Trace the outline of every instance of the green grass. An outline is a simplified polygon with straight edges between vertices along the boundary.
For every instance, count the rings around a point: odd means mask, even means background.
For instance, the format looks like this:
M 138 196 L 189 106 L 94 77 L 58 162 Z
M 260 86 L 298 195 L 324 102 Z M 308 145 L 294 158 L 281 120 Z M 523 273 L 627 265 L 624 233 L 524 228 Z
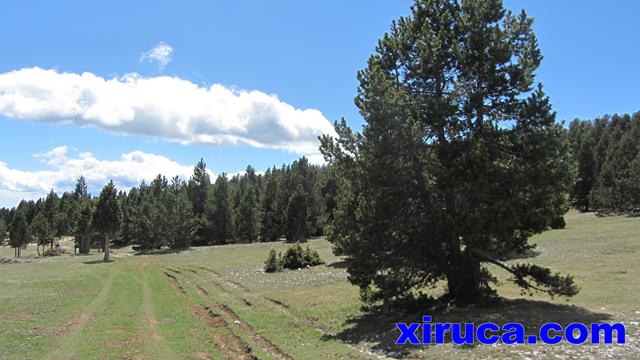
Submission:
M 287 244 L 274 243 L 197 248 L 177 254 L 133 256 L 130 248 L 116 249 L 111 263 L 99 263 L 100 254 L 39 259 L 32 258 L 23 263 L 0 265 L 0 359 L 46 358 L 59 359 L 110 358 L 161 359 L 283 358 L 306 359 L 365 358 L 396 356 L 434 358 L 454 357 L 551 358 L 562 353 L 575 357 L 592 357 L 615 350 L 615 355 L 632 358 L 637 354 L 637 341 L 614 349 L 594 346 L 573 347 L 567 346 L 479 346 L 464 348 L 450 344 L 423 348 L 399 348 L 392 344 L 397 336 L 393 322 L 419 320 L 421 313 L 401 313 L 383 314 L 362 312 L 357 289 L 349 284 L 341 260 L 331 254 L 330 244 L 321 238 L 308 242 L 327 261 L 327 265 L 301 270 L 267 274 L 261 271 L 269 249 L 284 250 Z M 551 299 L 542 296 L 522 297 L 501 269 L 492 268 L 503 284 L 498 293 L 508 299 L 490 308 L 444 309 L 432 314 L 435 321 L 486 321 L 501 322 L 522 321 L 531 331 L 544 322 L 623 321 L 628 325 L 628 340 L 637 338 L 637 324 L 640 314 L 640 219 L 619 216 L 603 217 L 573 212 L 567 215 L 567 229 L 549 231 L 533 238 L 540 255 L 518 260 L 537 263 L 574 276 L 582 291 L 572 299 Z M 13 249 L 0 248 L 0 257 L 13 257 Z M 22 255 L 35 255 L 35 248 L 29 246 Z

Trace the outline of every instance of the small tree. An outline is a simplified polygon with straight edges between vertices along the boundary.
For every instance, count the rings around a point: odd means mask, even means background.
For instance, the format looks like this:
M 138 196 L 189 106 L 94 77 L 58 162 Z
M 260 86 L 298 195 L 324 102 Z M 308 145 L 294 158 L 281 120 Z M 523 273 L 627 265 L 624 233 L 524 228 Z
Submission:
M 76 225 L 74 231 L 74 237 L 80 254 L 89 254 L 91 245 L 91 224 L 93 208 L 91 202 L 87 199 L 81 201 L 80 210 Z
M 105 238 L 104 249 L 104 261 L 109 262 L 110 242 L 119 229 L 122 222 L 122 211 L 117 196 L 117 190 L 112 180 L 111 180 L 101 191 L 92 220 L 93 226 L 95 229 L 103 234 Z
M 265 272 L 277 272 L 282 270 L 282 254 L 280 253 L 276 254 L 276 251 L 273 249 L 271 249 L 268 256 L 267 260 L 265 262 L 265 266 L 264 268 Z
M 54 229 L 52 229 L 51 225 L 42 212 L 38 212 L 30 225 L 30 232 L 32 236 L 36 238 L 37 244 L 37 250 L 39 257 L 40 255 L 39 247 L 42 246 L 43 248 L 43 252 L 44 254 L 46 244 L 50 242 L 53 244 Z
M 26 217 L 23 211 L 17 211 L 15 215 L 11 226 L 10 235 L 10 246 L 15 249 L 15 256 L 18 257 L 21 255 L 21 247 L 27 244 L 29 235 L 28 228 Z

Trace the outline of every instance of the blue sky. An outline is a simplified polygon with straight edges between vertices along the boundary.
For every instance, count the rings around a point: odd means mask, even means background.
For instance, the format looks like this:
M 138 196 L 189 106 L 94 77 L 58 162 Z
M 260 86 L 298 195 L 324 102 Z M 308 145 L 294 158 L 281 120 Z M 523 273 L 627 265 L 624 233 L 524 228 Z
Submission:
M 303 154 L 318 158 L 311 140 L 332 121 L 344 116 L 353 127 L 360 128 L 362 121 L 352 101 L 357 87 L 356 71 L 364 66 L 379 37 L 388 29 L 392 20 L 408 13 L 411 1 L 369 1 L 257 1 L 247 2 L 215 1 L 117 1 L 82 3 L 67 1 L 18 1 L 0 3 L 0 88 L 19 76 L 19 86 L 41 95 L 43 83 L 64 84 L 56 94 L 97 86 L 96 94 L 75 94 L 90 100 L 108 94 L 128 104 L 119 112 L 105 112 L 104 108 L 83 113 L 82 122 L 63 118 L 77 109 L 70 109 L 62 96 L 43 95 L 48 101 L 57 101 L 53 116 L 42 109 L 16 107 L 0 112 L 0 206 L 12 206 L 21 197 L 40 197 L 50 186 L 61 192 L 71 187 L 76 172 L 89 171 L 95 173 L 90 182 L 93 193 L 111 176 L 126 188 L 152 173 L 169 172 L 183 175 L 202 156 L 213 173 L 242 171 L 249 163 L 261 171 L 274 164 L 288 163 Z M 538 73 L 561 121 L 640 110 L 640 30 L 635 25 L 640 6 L 636 1 L 597 2 L 568 0 L 560 1 L 505 1 L 505 7 L 518 11 L 523 8 L 537 20 L 534 27 L 545 59 Z M 218 122 L 214 129 L 201 119 L 213 97 L 224 99 L 222 110 L 213 110 Z M 180 100 L 169 95 L 177 87 L 186 99 L 199 99 L 190 104 L 170 110 Z M 175 122 L 184 118 L 184 113 L 194 112 L 185 119 L 196 130 L 177 133 Z M 200 138 L 199 131 L 217 135 L 221 128 L 226 130 L 225 137 Z M 227 118 L 249 121 L 243 128 L 223 121 Z M 159 95 L 146 95 L 142 89 L 156 89 Z M 166 115 L 164 122 L 157 122 L 156 114 Z M 117 120 L 132 115 L 133 123 Z M 175 81 L 147 81 L 164 77 Z M 209 90 L 213 84 L 219 84 L 216 91 Z

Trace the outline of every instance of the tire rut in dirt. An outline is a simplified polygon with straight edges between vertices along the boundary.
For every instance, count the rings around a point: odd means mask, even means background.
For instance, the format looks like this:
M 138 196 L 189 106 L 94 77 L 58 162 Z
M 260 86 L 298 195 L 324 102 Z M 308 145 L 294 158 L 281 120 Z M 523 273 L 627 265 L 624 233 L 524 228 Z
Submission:
M 217 308 L 225 314 L 240 330 L 244 334 L 256 343 L 264 351 L 276 359 L 294 359 L 273 343 L 263 335 L 253 329 L 247 322 L 243 321 L 233 309 L 225 304 L 214 304 L 213 306 Z M 234 295 L 227 290 L 221 282 L 231 287 L 242 290 L 244 287 L 225 280 L 215 271 L 204 267 L 196 267 L 215 275 L 216 279 L 208 278 L 215 287 L 222 292 L 229 295 Z M 209 297 L 208 294 L 201 285 L 194 283 L 192 285 L 200 297 L 208 301 Z M 241 298 L 245 305 L 249 306 L 253 305 L 250 301 L 243 297 Z M 196 275 L 198 271 L 191 271 Z
M 234 324 L 238 325 L 241 331 L 259 345 L 261 348 L 272 356 L 278 359 L 294 359 L 261 334 L 257 332 L 246 322 L 241 319 L 235 312 L 235 311 L 225 304 L 216 304 L 217 307 L 233 320 Z
M 187 295 L 187 299 L 191 313 L 204 324 L 210 330 L 209 336 L 217 346 L 219 351 L 224 357 L 229 359 L 252 360 L 258 360 L 257 356 L 254 355 L 250 345 L 246 343 L 243 339 L 236 335 L 227 321 L 211 310 L 212 308 L 195 305 L 191 299 Z M 165 277 L 177 291 L 185 295 L 187 294 L 185 290 L 176 276 L 165 271 L 162 272 Z M 193 283 L 192 286 L 200 297 L 206 297 L 207 292 L 201 285 Z
M 163 274 L 169 281 L 171 283 L 172 287 L 178 291 L 183 294 L 186 294 L 186 292 L 182 286 L 180 284 L 177 279 L 174 275 L 169 273 L 165 271 Z
M 249 344 L 248 344 L 231 330 L 229 323 L 222 317 L 214 312 L 211 308 L 205 306 L 205 307 L 194 310 L 194 314 L 209 328 L 212 330 L 211 337 L 216 343 L 223 356 L 232 359 L 259 359 L 254 354 Z M 229 335 L 223 334 L 220 329 L 224 329 L 231 334 Z

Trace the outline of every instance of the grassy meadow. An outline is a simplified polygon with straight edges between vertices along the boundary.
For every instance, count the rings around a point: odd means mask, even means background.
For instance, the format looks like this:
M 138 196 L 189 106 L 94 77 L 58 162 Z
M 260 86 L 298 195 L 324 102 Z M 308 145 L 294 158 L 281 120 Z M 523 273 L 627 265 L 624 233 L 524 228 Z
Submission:
M 63 256 L 41 259 L 27 257 L 23 262 L 0 265 L 0 359 L 101 359 L 116 358 L 139 359 L 282 359 L 471 358 L 640 358 L 638 335 L 640 316 L 640 219 L 622 216 L 599 217 L 571 212 L 567 216 L 567 229 L 549 231 L 532 238 L 537 245 L 536 256 L 519 260 L 550 266 L 553 270 L 574 275 L 582 291 L 572 299 L 551 299 L 541 296 L 522 296 L 518 288 L 506 281 L 508 275 L 498 268 L 493 269 L 502 283 L 498 293 L 505 298 L 494 306 L 441 309 L 431 313 L 434 322 L 452 321 L 469 322 L 523 322 L 529 331 L 546 322 L 624 322 L 627 327 L 627 344 L 608 346 L 482 345 L 463 347 L 450 344 L 425 347 L 397 347 L 393 343 L 398 334 L 394 326 L 395 321 L 418 321 L 424 312 L 383 314 L 362 311 L 357 289 L 349 284 L 343 262 L 331 254 L 331 245 L 323 239 L 311 239 L 309 245 L 318 251 L 328 264 L 313 268 L 269 274 L 261 271 L 269 249 L 284 250 L 288 245 L 281 242 L 202 247 L 179 253 L 137 255 L 129 248 L 114 249 L 113 262 L 101 263 L 102 255 L 95 251 L 89 256 Z M 0 258 L 13 258 L 13 248 L 0 248 Z M 35 246 L 30 246 L 22 256 L 35 255 Z

